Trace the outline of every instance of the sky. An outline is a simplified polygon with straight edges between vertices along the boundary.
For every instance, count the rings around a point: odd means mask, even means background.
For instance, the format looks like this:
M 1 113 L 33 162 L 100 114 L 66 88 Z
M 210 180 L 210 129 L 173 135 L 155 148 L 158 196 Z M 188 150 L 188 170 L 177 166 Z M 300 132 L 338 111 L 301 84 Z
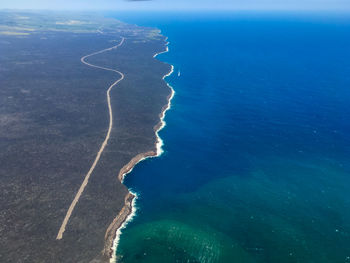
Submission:
M 123 10 L 201 10 L 211 10 L 215 9 L 228 10 L 323 10 L 328 11 L 337 10 L 341 11 L 350 10 L 350 0 L 150 0 L 146 1 L 138 0 L 0 0 L 0 9 L 8 8 L 21 9 L 42 9 L 71 10 L 108 10 L 112 11 Z

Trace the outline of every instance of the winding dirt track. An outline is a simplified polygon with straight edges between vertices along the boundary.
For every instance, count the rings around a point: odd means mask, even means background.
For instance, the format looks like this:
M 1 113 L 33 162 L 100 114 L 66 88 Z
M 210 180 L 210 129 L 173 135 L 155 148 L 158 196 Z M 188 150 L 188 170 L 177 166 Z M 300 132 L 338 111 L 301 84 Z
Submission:
M 125 38 L 123 37 L 118 45 L 99 51 L 93 53 L 85 56 L 81 58 L 81 62 L 86 65 L 92 67 L 100 69 L 114 72 L 118 73 L 121 77 L 110 86 L 109 87 L 106 93 L 107 95 L 107 99 L 109 114 L 109 125 L 107 133 L 105 139 L 102 144 L 99 150 L 93 163 L 88 172 L 85 176 L 84 180 L 81 185 L 67 212 L 65 217 L 60 228 L 56 238 L 58 240 L 62 239 L 66 226 L 75 207 L 85 188 L 88 183 L 89 179 L 97 164 L 100 158 L 102 153 L 107 145 L 111 132 L 113 124 L 113 116 L 112 109 L 111 105 L 110 92 L 114 86 L 124 79 L 124 74 L 117 70 L 109 68 L 99 66 L 91 64 L 85 61 L 89 57 L 100 54 L 105 52 L 110 51 L 119 47 L 124 43 Z

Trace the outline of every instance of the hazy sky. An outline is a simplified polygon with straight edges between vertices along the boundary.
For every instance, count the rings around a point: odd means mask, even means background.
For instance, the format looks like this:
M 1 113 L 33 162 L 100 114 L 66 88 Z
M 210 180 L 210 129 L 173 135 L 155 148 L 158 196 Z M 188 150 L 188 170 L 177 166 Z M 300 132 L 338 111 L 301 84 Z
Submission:
M 350 0 L 153 0 L 147 1 L 113 0 L 0 0 L 0 9 L 5 8 L 38 9 L 61 9 L 106 10 L 137 9 L 168 9 L 175 10 L 182 9 L 189 10 L 212 9 L 225 9 L 254 10 L 258 9 L 271 10 L 344 10 L 350 10 Z

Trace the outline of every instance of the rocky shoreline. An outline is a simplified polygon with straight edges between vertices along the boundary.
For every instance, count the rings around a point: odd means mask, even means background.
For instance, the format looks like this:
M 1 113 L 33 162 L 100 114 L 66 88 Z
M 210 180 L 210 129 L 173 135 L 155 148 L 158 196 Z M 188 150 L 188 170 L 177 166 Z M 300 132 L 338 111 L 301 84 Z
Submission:
M 108 257 L 109 261 L 113 262 L 113 253 L 116 253 L 116 247 L 113 246 L 115 240 L 117 236 L 117 231 L 126 223 L 128 218 L 133 212 L 133 201 L 136 196 L 129 191 L 125 198 L 125 204 L 120 212 L 107 229 L 105 237 L 105 244 L 103 252 L 104 259 Z M 171 93 L 167 97 L 167 104 L 163 106 L 160 114 L 159 115 L 160 120 L 154 129 L 157 139 L 155 143 L 155 149 L 148 152 L 139 154 L 137 155 L 119 171 L 118 179 L 122 184 L 126 175 L 131 172 L 137 163 L 148 158 L 153 157 L 159 156 L 162 152 L 161 151 L 161 145 L 162 141 L 158 134 L 158 133 L 165 125 L 164 119 L 166 111 L 170 109 L 171 101 L 175 93 L 168 83 L 167 85 L 171 88 Z M 171 66 L 171 71 L 162 78 L 164 79 L 168 76 L 173 72 L 173 66 Z M 168 51 L 168 48 L 165 50 Z

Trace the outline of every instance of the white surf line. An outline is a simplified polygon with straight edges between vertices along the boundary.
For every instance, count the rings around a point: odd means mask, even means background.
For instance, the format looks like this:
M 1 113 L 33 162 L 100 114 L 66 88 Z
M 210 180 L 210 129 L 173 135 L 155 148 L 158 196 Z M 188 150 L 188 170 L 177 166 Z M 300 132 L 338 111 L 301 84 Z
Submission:
M 131 213 L 127 216 L 125 220 L 122 224 L 117 230 L 115 235 L 115 239 L 113 240 L 112 249 L 112 255 L 110 259 L 109 258 L 109 263 L 117 263 L 116 251 L 120 241 L 120 238 L 122 234 L 122 230 L 125 229 L 128 223 L 131 222 L 136 215 L 136 211 L 137 209 L 136 205 L 136 201 L 138 198 L 138 197 L 137 193 L 134 192 L 129 189 L 128 190 L 134 197 L 131 204 Z
M 86 65 L 92 67 L 118 73 L 121 77 L 111 85 L 108 89 L 106 93 L 109 113 L 109 125 L 107 133 L 105 139 L 102 144 L 99 150 L 93 163 L 85 177 L 79 189 L 68 210 L 60 228 L 56 238 L 58 240 L 62 239 L 64 231 L 72 213 L 87 184 L 89 179 L 97 164 L 108 142 L 111 132 L 113 124 L 113 116 L 112 109 L 111 105 L 110 92 L 114 86 L 118 84 L 120 81 L 124 79 L 124 74 L 117 70 L 100 66 L 94 65 L 85 61 L 89 57 L 106 52 L 106 51 L 110 51 L 119 47 L 124 43 L 125 38 L 123 37 L 118 45 L 99 51 L 93 53 L 85 56 L 81 58 L 81 62 Z
M 156 135 L 156 156 L 150 156 L 141 158 L 130 170 L 123 174 L 121 182 L 123 183 L 124 179 L 127 174 L 131 173 L 134 167 L 140 162 L 145 160 L 149 158 L 153 158 L 161 156 L 163 152 L 162 146 L 164 145 L 163 141 L 159 135 L 159 131 L 163 129 L 166 125 L 165 118 L 166 113 L 171 107 L 171 102 L 175 94 L 173 87 L 166 81 L 166 85 L 170 88 L 171 92 L 168 98 L 168 103 L 162 111 L 160 115 L 160 124 L 157 130 L 155 131 Z M 117 229 L 115 238 L 113 242 L 112 251 L 112 256 L 110 259 L 110 263 L 117 263 L 117 258 L 116 256 L 117 250 L 120 240 L 122 234 L 122 230 L 126 228 L 127 224 L 131 222 L 136 215 L 137 209 L 136 202 L 138 198 L 138 193 L 134 192 L 129 189 L 128 191 L 135 196 L 132 202 L 131 208 L 131 212 L 121 226 Z M 164 53 L 169 52 L 169 42 L 166 42 L 166 50 L 157 53 L 152 57 L 155 58 L 160 54 Z M 171 75 L 174 71 L 174 66 L 170 65 L 171 67 L 169 72 L 165 74 L 162 78 L 164 80 Z
M 159 135 L 159 131 L 160 131 L 166 126 L 165 117 L 167 111 L 170 110 L 171 106 L 171 102 L 175 94 L 175 91 L 171 85 L 167 82 L 166 81 L 166 85 L 170 88 L 171 92 L 168 99 L 168 103 L 165 108 L 162 112 L 160 118 L 161 125 L 160 126 L 156 132 L 157 141 L 156 145 L 157 151 L 157 155 L 154 157 L 156 157 L 160 156 L 163 152 L 162 146 L 164 145 L 163 141 Z M 163 51 L 157 53 L 152 57 L 156 58 L 158 55 L 169 52 L 169 46 L 170 42 L 166 41 L 169 39 L 168 38 L 167 36 L 165 40 L 166 42 L 166 49 Z M 171 68 L 170 71 L 166 74 L 164 75 L 162 79 L 164 80 L 172 74 L 173 74 L 174 70 L 174 66 L 170 64 Z

